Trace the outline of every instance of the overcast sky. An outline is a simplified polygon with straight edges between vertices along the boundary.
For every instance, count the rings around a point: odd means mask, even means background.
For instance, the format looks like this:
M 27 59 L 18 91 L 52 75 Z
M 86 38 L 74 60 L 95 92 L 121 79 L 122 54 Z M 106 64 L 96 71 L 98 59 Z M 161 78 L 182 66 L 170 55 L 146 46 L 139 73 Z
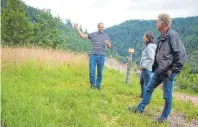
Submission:
M 198 0 L 22 0 L 28 5 L 41 9 L 50 9 L 54 16 L 60 15 L 61 19 L 69 19 L 73 22 L 81 24 L 85 28 L 90 32 L 97 31 L 97 25 L 99 22 L 103 22 L 107 28 L 114 25 L 119 24 L 127 20 L 134 19 L 156 19 L 158 14 L 164 12 L 170 14 L 172 18 L 179 17 L 198 16 Z

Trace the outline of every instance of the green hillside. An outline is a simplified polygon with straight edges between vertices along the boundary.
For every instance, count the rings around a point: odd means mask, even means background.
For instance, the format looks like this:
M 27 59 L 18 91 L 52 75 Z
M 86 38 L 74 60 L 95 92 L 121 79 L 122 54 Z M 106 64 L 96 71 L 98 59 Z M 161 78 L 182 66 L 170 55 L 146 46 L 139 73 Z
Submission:
M 89 52 L 90 50 L 90 41 L 81 39 L 78 35 L 76 31 L 74 30 L 70 20 L 68 19 L 63 20 L 59 17 L 53 17 L 50 11 L 51 10 L 40 10 L 27 5 L 19 0 L 3 0 L 1 4 L 1 10 L 2 14 L 1 18 L 2 28 L 2 44 L 5 45 L 23 45 L 30 46 L 34 45 L 44 47 L 55 49 L 71 50 L 77 52 Z
M 160 33 L 157 30 L 156 25 L 156 21 L 154 20 L 129 20 L 117 25 L 113 26 L 105 30 L 107 34 L 108 33 L 112 40 L 113 46 L 113 51 L 111 52 L 116 52 L 116 55 L 118 55 L 119 59 L 123 61 L 126 61 L 126 57 L 128 54 L 128 48 L 131 47 L 135 49 L 134 57 L 135 61 L 139 64 L 139 59 L 140 61 L 141 54 L 143 47 L 143 42 L 142 38 L 145 32 L 150 31 L 154 32 L 155 40 L 156 42 Z M 198 16 L 194 17 L 180 18 L 173 19 L 172 26 L 172 28 L 176 30 L 179 34 L 181 36 L 182 40 L 186 47 L 188 56 L 189 56 L 194 52 L 198 50 Z
M 1 7 L 2 16 L 1 20 L 2 24 L 2 45 L 34 45 L 38 46 L 51 48 L 55 49 L 70 50 L 77 52 L 90 52 L 91 45 L 89 40 L 84 40 L 80 38 L 75 30 L 74 31 L 73 25 L 69 19 L 62 19 L 59 17 L 53 17 L 50 10 L 42 10 L 28 6 L 24 3 L 19 0 L 11 1 L 13 0 L 2 0 Z M 105 32 L 108 33 L 112 41 L 112 49 L 107 50 L 107 55 L 110 55 L 119 60 L 125 63 L 128 53 L 128 48 L 131 47 L 135 49 L 134 58 L 134 62 L 139 63 L 140 58 L 143 47 L 142 36 L 147 31 L 153 31 L 156 40 L 159 35 L 159 33 L 156 28 L 156 22 L 153 20 L 129 20 L 117 25 L 116 25 L 106 29 Z M 198 49 L 198 16 L 193 17 L 179 18 L 173 19 L 172 28 L 176 30 L 180 34 L 183 41 L 187 50 L 188 58 L 193 58 L 198 60 L 197 55 L 193 55 Z M 197 72 L 198 65 L 194 66 L 194 63 L 192 67 L 193 72 Z M 87 33 L 87 30 L 83 31 L 81 25 L 80 28 L 83 32 Z M 69 11 L 65 13 L 70 13 Z

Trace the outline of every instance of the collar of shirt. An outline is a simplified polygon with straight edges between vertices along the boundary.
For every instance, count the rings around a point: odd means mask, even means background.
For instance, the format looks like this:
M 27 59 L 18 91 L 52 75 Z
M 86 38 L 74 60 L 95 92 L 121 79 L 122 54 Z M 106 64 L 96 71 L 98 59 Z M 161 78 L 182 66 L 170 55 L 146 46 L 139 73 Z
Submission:
M 97 34 L 104 34 L 104 32 L 98 31 Z
M 161 34 L 162 37 L 164 37 L 168 36 L 169 32 L 171 28 L 169 27 L 164 35 Z
M 158 38 L 158 40 L 161 40 L 163 38 L 169 37 L 168 36 L 170 33 L 171 28 L 169 27 L 165 34 L 166 35 L 162 35 L 162 33 Z

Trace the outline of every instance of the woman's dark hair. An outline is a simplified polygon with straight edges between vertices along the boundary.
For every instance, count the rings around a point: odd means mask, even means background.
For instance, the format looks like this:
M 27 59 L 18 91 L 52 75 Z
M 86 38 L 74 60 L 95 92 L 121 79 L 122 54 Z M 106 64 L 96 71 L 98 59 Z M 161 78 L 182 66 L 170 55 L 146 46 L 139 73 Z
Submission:
M 145 33 L 146 38 L 150 41 L 148 42 L 153 42 L 154 40 L 154 36 L 152 32 L 150 31 L 148 32 Z

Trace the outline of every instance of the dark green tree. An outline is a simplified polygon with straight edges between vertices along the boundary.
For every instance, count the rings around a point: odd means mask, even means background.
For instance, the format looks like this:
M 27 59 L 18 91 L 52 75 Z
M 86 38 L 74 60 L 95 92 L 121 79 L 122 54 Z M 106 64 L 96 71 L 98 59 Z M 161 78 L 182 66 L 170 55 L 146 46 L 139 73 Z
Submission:
M 24 7 L 20 1 L 21 0 L 6 0 L 5 6 L 6 7 L 1 9 L 2 15 L 1 19 L 2 31 L 2 40 L 3 44 L 5 43 L 9 44 L 13 44 L 26 43 L 26 41 L 30 35 L 31 31 L 31 26 L 29 22 L 29 19 L 25 16 Z

